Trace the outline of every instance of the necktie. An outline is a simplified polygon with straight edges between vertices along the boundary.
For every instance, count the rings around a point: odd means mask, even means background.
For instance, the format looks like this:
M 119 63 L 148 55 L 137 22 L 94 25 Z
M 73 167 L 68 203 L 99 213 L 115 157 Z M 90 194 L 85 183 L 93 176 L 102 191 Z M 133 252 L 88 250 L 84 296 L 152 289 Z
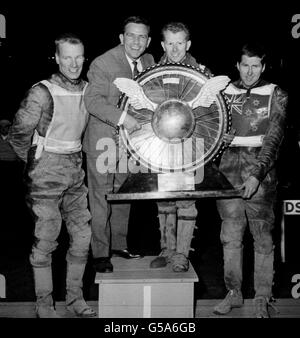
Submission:
M 137 66 L 137 61 L 134 61 L 132 62 L 134 66 L 133 71 L 133 78 L 135 78 L 139 73 Z

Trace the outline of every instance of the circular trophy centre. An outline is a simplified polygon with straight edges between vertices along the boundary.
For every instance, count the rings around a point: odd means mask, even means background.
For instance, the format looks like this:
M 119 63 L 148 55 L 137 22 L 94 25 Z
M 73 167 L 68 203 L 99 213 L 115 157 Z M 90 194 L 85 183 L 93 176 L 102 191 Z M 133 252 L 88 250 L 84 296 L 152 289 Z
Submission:
M 165 101 L 158 106 L 154 114 L 152 121 L 152 127 L 156 135 L 161 139 L 168 142 L 180 142 L 184 139 L 188 138 L 193 132 L 195 125 L 195 121 L 193 113 L 191 108 L 185 103 L 181 101 L 173 99 Z

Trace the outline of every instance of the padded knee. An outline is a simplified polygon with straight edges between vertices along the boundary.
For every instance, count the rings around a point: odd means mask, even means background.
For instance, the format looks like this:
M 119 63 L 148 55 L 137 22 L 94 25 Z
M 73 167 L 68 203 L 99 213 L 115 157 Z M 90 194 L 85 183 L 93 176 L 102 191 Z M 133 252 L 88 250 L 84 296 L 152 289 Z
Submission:
M 88 254 L 90 244 L 91 240 L 91 230 L 90 226 L 88 226 L 83 229 L 75 233 L 72 233 L 72 241 L 70 241 L 70 246 L 69 251 L 72 256 L 79 257 L 79 256 L 86 257 Z
M 176 214 L 177 210 L 176 203 L 172 201 L 168 202 L 161 202 L 157 203 L 158 209 L 158 213 L 161 214 Z
M 270 254 L 273 250 L 273 241 L 271 232 L 272 226 L 272 224 L 263 220 L 251 220 L 249 221 L 250 225 L 250 230 L 252 234 L 254 241 L 254 248 L 255 252 L 265 255 L 266 255 Z
M 31 265 L 34 267 L 46 267 L 51 266 L 52 260 L 52 255 L 50 254 L 46 254 L 36 248 L 33 248 L 32 252 L 29 257 Z
M 197 209 L 195 206 L 195 204 L 192 204 L 185 208 L 186 207 L 182 207 L 178 208 L 178 219 L 187 220 L 195 220 L 197 216 Z
M 225 249 L 237 249 L 242 248 L 242 244 L 244 232 L 246 225 L 246 221 L 243 219 L 235 218 L 237 219 L 226 219 L 228 220 L 222 222 L 221 232 L 220 235 L 220 239 Z

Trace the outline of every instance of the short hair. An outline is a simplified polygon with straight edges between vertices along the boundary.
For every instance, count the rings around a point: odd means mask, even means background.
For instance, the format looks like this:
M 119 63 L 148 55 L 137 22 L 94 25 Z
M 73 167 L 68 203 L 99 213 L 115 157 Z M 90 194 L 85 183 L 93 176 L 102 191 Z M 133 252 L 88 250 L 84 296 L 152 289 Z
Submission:
M 67 42 L 71 44 L 77 45 L 78 44 L 83 44 L 82 40 L 76 35 L 72 33 L 64 33 L 60 35 L 55 39 L 55 49 L 57 54 L 59 54 L 59 45 L 63 43 Z
M 266 63 L 266 52 L 265 48 L 261 43 L 257 42 L 246 42 L 241 48 L 239 52 L 238 58 L 238 62 L 240 62 L 243 55 L 245 55 L 249 57 L 258 57 L 261 59 L 261 63 L 264 64 Z
M 183 31 L 186 33 L 186 40 L 189 41 L 190 39 L 190 31 L 186 24 L 185 24 L 181 22 L 170 22 L 166 24 L 165 24 L 162 29 L 161 31 L 161 35 L 163 42 L 165 39 L 165 35 L 163 34 L 167 31 L 171 31 L 173 33 L 177 33 Z
M 149 22 L 146 18 L 139 16 L 131 16 L 127 18 L 126 18 L 123 23 L 123 33 L 125 33 L 126 26 L 130 23 L 141 24 L 145 25 L 146 26 L 148 31 L 148 36 L 150 33 L 150 26 Z

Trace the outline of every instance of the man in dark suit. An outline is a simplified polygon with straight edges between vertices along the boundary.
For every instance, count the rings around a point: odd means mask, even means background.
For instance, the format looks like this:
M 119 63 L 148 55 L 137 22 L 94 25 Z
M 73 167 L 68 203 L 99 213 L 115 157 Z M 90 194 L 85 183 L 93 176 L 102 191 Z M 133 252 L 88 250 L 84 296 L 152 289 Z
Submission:
M 140 257 L 129 252 L 127 246 L 127 235 L 130 204 L 111 204 L 107 203 L 105 195 L 117 190 L 127 178 L 128 170 L 119 170 L 120 157 L 127 155 L 118 149 L 115 143 L 118 126 L 122 124 L 130 132 L 140 128 L 137 121 L 129 115 L 123 114 L 122 110 L 117 107 L 121 93 L 113 82 L 117 77 L 133 78 L 137 73 L 154 64 L 152 55 L 144 53 L 151 40 L 149 36 L 150 28 L 146 20 L 140 17 L 129 17 L 124 21 L 123 31 L 120 35 L 120 44 L 93 60 L 87 75 L 89 82 L 85 95 L 85 103 L 90 116 L 83 143 L 83 148 L 87 156 L 87 171 L 89 194 L 90 209 L 92 216 L 92 237 L 91 244 L 94 262 L 94 267 L 97 272 L 113 272 L 113 267 L 110 260 L 112 251 L 127 258 L 136 258 Z

